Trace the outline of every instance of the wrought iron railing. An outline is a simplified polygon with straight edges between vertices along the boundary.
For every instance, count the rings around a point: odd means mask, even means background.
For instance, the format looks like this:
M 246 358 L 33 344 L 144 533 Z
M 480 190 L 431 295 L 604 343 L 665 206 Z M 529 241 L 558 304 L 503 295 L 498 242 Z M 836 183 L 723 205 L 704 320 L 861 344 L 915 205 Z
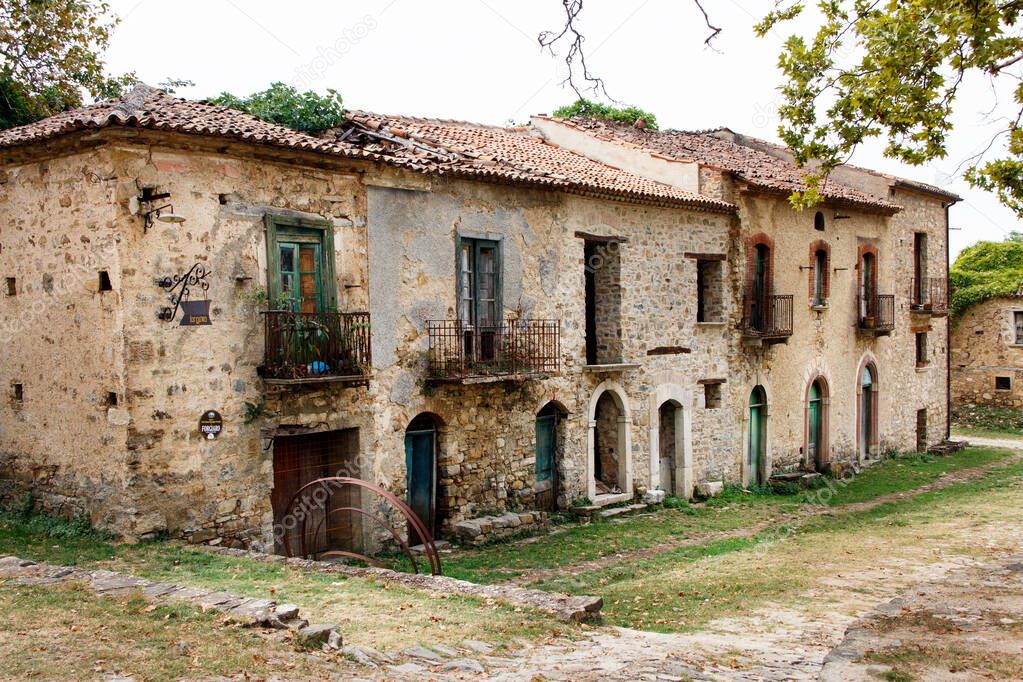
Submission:
M 361 377 L 368 374 L 371 360 L 370 349 L 370 314 L 365 312 L 349 313 L 328 312 L 308 313 L 276 310 L 264 312 L 265 324 L 265 350 L 263 376 L 268 379 L 299 381 L 322 380 L 341 377 Z
M 891 331 L 895 325 L 895 316 L 894 295 L 873 295 L 865 297 L 861 294 L 857 299 L 859 314 L 859 325 L 861 329 L 873 331 Z
M 556 320 L 512 320 L 494 325 L 473 325 L 457 320 L 428 321 L 429 337 L 429 377 L 434 380 L 456 380 L 508 376 L 551 376 L 560 372 L 560 322 Z
M 947 279 L 941 278 L 918 278 L 913 281 L 910 300 L 912 310 L 940 314 L 948 313 L 950 305 Z
M 743 315 L 741 327 L 744 336 L 765 339 L 785 339 L 793 334 L 793 295 L 770 295 L 755 297 L 751 292 L 747 292 L 744 298 Z

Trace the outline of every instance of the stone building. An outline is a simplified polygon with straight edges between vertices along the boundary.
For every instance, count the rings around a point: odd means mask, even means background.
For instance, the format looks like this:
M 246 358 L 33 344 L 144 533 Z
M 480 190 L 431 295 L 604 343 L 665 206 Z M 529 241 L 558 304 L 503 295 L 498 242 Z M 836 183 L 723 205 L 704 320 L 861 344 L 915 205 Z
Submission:
M 951 340 L 952 371 L 951 376 L 952 400 L 954 404 L 969 404 L 1016 408 L 1023 408 L 1023 292 L 1016 295 L 991 298 L 969 307 L 953 321 Z
M 730 133 L 661 133 L 539 118 L 521 129 L 353 112 L 343 127 L 317 138 L 142 86 L 127 96 L 0 133 L 0 270 L 7 283 L 0 299 L 0 379 L 9 393 L 0 410 L 0 492 L 9 497 L 28 489 L 53 509 L 87 512 L 97 524 L 137 538 L 165 531 L 191 539 L 281 550 L 279 531 L 292 519 L 294 494 L 307 482 L 338 473 L 370 481 L 405 498 L 434 533 L 449 534 L 457 522 L 499 511 L 520 511 L 520 523 L 583 499 L 607 506 L 656 489 L 687 498 L 700 481 L 758 482 L 777 470 L 867 459 L 885 448 L 909 448 L 943 439 L 947 414 L 944 323 L 948 206 L 956 199 L 940 190 L 852 168 L 832 180 L 818 214 L 794 212 L 785 201 L 800 175 L 779 149 Z M 361 492 L 331 500 L 317 543 L 358 548 L 370 540 L 370 522 L 345 508 L 377 509 Z

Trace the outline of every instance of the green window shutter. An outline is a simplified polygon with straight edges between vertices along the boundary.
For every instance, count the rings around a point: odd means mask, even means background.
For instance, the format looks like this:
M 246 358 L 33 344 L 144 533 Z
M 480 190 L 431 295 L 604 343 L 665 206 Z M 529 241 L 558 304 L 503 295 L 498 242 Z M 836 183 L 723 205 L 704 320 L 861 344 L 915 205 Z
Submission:
M 280 300 L 284 292 L 282 278 L 282 248 L 287 252 L 294 246 L 292 263 L 284 263 L 295 278 L 295 288 L 299 287 L 300 264 L 299 260 L 301 244 L 316 246 L 315 267 L 317 310 L 332 311 L 337 309 L 337 280 L 335 262 L 334 236 L 332 226 L 328 221 L 323 221 L 268 214 L 264 218 L 266 236 L 267 258 L 267 291 L 271 304 Z

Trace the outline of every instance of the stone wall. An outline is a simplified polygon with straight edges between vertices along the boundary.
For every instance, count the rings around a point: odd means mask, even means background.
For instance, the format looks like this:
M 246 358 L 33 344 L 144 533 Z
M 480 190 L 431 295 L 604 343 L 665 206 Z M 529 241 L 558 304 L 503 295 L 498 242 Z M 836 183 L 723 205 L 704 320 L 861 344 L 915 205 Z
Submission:
M 1017 344 L 1014 314 L 1023 310 L 1023 299 L 1006 297 L 987 300 L 971 307 L 953 323 L 951 348 L 952 356 L 952 402 L 1016 408 L 1023 407 L 1023 345 Z M 1008 391 L 995 385 L 998 378 L 1009 383 Z

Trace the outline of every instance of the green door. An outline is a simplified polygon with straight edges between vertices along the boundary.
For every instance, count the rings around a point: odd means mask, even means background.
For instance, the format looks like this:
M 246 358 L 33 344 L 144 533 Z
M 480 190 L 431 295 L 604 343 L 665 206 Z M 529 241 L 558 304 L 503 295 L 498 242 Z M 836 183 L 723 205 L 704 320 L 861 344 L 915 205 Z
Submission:
M 535 488 L 537 509 L 545 511 L 551 511 L 556 507 L 557 489 L 556 480 L 557 476 L 556 465 L 556 437 L 557 415 L 540 415 L 536 419 L 536 481 Z
M 815 381 L 810 388 L 808 411 L 807 461 L 817 469 L 821 469 L 823 464 L 821 456 L 822 402 L 820 386 Z
M 752 393 L 750 399 L 749 456 L 749 480 L 752 485 L 762 485 L 764 476 L 764 463 L 766 440 L 766 397 L 762 388 L 758 386 Z
M 407 502 L 429 531 L 431 536 L 435 536 L 436 446 L 436 430 L 432 428 L 424 430 L 406 430 L 405 441 L 407 476 Z M 416 545 L 421 541 L 416 534 L 410 530 L 410 538 Z
M 860 437 L 861 441 L 860 450 L 863 457 L 870 455 L 870 449 L 873 438 L 873 415 L 875 399 L 873 395 L 873 376 L 870 367 L 865 367 L 861 379 Z

